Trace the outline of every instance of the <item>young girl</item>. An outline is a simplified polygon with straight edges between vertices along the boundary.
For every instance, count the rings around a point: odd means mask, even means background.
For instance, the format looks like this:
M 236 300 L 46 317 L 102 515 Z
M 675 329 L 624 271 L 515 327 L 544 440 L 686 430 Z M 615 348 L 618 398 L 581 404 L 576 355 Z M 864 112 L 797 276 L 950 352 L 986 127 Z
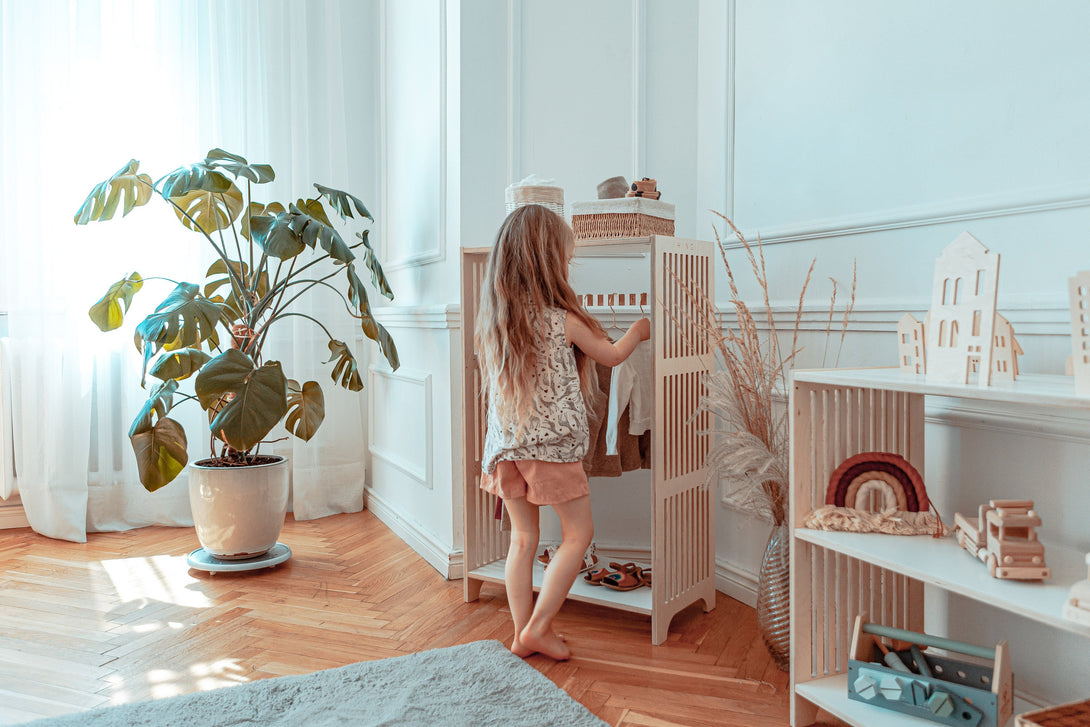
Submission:
M 505 570 L 506 591 L 515 626 L 511 652 L 523 657 L 539 652 L 559 661 L 569 658 L 570 651 L 551 625 L 583 564 L 583 556 L 594 535 L 588 485 L 582 462 L 589 446 L 586 402 L 596 389 L 593 361 L 613 367 L 628 357 L 639 342 L 650 338 L 650 321 L 640 318 L 617 342 L 611 342 L 599 324 L 581 306 L 568 281 L 568 266 L 574 251 L 574 236 L 564 219 L 541 205 L 527 205 L 513 211 L 502 225 L 487 263 L 476 327 L 476 348 L 488 398 L 487 432 L 482 459 L 482 489 L 502 497 L 512 522 L 510 545 Z M 539 540 L 539 508 L 542 504 L 552 506 L 561 520 L 562 540 L 546 571 L 536 605 L 533 598 L 532 569 Z

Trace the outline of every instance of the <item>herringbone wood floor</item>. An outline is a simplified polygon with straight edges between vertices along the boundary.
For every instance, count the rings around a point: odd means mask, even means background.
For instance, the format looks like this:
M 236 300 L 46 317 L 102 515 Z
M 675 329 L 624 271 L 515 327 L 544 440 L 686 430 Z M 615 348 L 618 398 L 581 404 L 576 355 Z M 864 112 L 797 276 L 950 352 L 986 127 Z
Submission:
M 463 604 L 461 581 L 446 581 L 367 511 L 304 522 L 288 519 L 280 539 L 291 546 L 294 558 L 279 567 L 248 574 L 209 574 L 188 569 L 184 556 L 199 544 L 188 528 L 146 528 L 123 533 L 91 534 L 86 545 L 41 538 L 28 529 L 0 531 L 0 725 L 107 705 L 173 695 L 271 677 L 301 673 L 483 639 L 511 640 L 511 627 L 503 588 L 486 584 L 478 602 Z M 773 666 L 757 634 L 754 610 L 719 593 L 715 610 L 705 615 L 696 605 L 676 617 L 665 645 L 651 646 L 649 618 L 585 604 L 567 603 L 558 618 L 558 630 L 566 634 L 575 657 L 563 664 L 535 655 L 529 662 L 606 722 L 627 726 L 778 726 L 788 724 L 787 676 Z

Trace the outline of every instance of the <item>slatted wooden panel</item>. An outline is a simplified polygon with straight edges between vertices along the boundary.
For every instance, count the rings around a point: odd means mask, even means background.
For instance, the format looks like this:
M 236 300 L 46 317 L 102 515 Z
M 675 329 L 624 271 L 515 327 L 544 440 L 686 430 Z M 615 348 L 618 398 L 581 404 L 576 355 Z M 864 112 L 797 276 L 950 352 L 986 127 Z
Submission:
M 923 584 L 914 579 L 803 541 L 792 540 L 792 684 L 847 671 L 854 616 L 865 612 L 874 622 L 922 632 L 924 619 Z M 840 388 L 804 383 L 795 384 L 792 399 L 792 527 L 800 527 L 810 511 L 822 506 L 831 474 L 845 458 L 862 452 L 881 451 L 900 454 L 922 473 L 924 464 L 923 397 L 916 394 L 859 388 Z M 801 713 L 809 708 L 796 698 L 792 724 L 806 724 L 811 715 Z
M 714 491 L 705 486 L 704 462 L 710 444 L 706 435 L 699 434 L 709 428 L 708 414 L 695 415 L 701 389 L 701 378 L 711 362 L 707 342 L 697 326 L 706 317 L 706 297 L 701 293 L 714 291 L 713 243 L 655 236 L 653 240 L 652 273 L 655 303 L 653 307 L 654 375 L 655 387 L 652 453 L 654 514 L 653 523 L 653 588 L 652 641 L 657 644 L 665 640 L 672 615 L 700 599 L 708 610 L 714 603 Z
M 487 413 L 482 391 L 482 383 L 474 345 L 474 325 L 478 308 L 480 291 L 490 249 L 463 249 L 461 305 L 463 358 L 462 386 L 463 398 L 463 536 L 464 568 L 466 573 L 506 556 L 508 536 L 501 531 L 500 522 L 495 516 L 498 498 L 480 489 L 481 460 L 487 423 Z M 464 581 L 464 597 L 467 602 L 477 599 L 482 582 L 467 576 Z

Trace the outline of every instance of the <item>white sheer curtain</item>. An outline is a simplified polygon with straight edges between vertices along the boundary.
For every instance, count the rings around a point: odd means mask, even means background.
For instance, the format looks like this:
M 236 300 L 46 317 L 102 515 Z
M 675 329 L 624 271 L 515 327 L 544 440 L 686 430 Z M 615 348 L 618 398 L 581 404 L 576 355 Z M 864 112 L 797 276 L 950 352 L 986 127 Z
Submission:
M 375 189 L 368 171 L 347 168 L 350 119 L 343 98 L 356 108 L 373 108 L 352 98 L 361 86 L 352 79 L 371 72 L 378 54 L 342 43 L 373 10 L 369 4 L 291 0 L 176 1 L 122 0 L 0 0 L 0 201 L 0 249 L 4 254 L 0 310 L 9 310 L 9 335 L 0 345 L 9 383 L 16 479 L 0 481 L 0 489 L 18 489 L 32 527 L 45 535 L 83 542 L 87 531 L 116 530 L 151 524 L 191 525 L 185 474 L 159 492 L 146 493 L 137 478 L 127 431 L 144 398 L 138 384 L 140 363 L 131 340 L 133 326 L 170 291 L 171 283 L 147 281 L 120 331 L 100 334 L 85 313 L 111 283 L 132 272 L 199 282 L 211 252 L 157 199 L 121 219 L 75 227 L 71 217 L 92 187 L 135 157 L 154 179 L 219 147 L 274 166 L 279 174 L 263 202 L 313 196 L 313 180 L 362 195 Z M 300 317 L 275 343 L 288 376 L 319 381 L 326 393 L 327 419 L 309 445 L 279 444 L 275 448 L 293 457 L 294 509 L 300 519 L 361 509 L 364 474 L 360 395 L 338 389 L 330 379 L 324 334 Z M 199 408 L 190 403 L 171 412 L 187 428 L 191 461 L 209 455 L 207 429 Z M 333 333 L 352 343 L 358 335 L 337 298 L 324 298 L 305 311 L 345 323 Z M 352 188 L 362 174 L 367 190 Z M 352 143 L 375 144 L 373 135 Z

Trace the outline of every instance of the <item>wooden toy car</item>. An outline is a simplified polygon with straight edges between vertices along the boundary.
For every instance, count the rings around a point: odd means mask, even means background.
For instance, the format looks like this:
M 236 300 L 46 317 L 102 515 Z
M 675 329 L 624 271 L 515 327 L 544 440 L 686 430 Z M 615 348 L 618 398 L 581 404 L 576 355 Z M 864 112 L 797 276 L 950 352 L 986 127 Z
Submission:
M 981 505 L 976 520 L 972 521 L 959 513 L 955 514 L 955 536 L 960 546 L 987 564 L 990 574 L 995 578 L 1026 580 L 1050 578 L 1050 570 L 1045 564 L 1045 548 L 1037 539 L 1036 530 L 1042 522 L 1033 509 L 1033 500 L 993 500 L 987 505 Z

